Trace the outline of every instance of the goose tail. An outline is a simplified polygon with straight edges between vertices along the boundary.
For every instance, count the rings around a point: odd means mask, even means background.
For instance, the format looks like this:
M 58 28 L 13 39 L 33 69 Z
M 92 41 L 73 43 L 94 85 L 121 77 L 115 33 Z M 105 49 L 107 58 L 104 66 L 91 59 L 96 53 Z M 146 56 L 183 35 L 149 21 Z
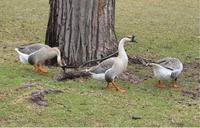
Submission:
M 155 63 L 147 63 L 146 66 L 161 66 L 159 64 Z
M 18 53 L 20 61 L 21 62 L 24 64 L 28 64 L 28 61 L 29 55 L 25 54 L 21 52 L 20 52 L 19 48 L 15 48 L 15 51 Z
M 160 69 L 164 69 L 166 68 L 161 65 L 156 63 L 147 63 L 146 66 L 154 66 L 152 67 Z

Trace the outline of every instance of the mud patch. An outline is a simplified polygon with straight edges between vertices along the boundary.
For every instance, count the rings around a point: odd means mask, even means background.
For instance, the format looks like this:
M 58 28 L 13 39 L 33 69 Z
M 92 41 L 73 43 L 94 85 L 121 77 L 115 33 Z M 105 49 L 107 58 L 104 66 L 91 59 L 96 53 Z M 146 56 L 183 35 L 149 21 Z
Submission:
M 33 87 L 40 86 L 44 85 L 40 82 L 29 82 L 25 83 L 20 87 L 15 90 L 17 91 L 28 88 Z
M 30 97 L 29 96 L 30 101 L 31 101 L 36 104 L 40 106 L 44 106 L 47 107 L 48 105 L 48 101 L 49 100 L 45 99 L 44 95 L 46 94 L 55 93 L 63 93 L 64 91 L 63 90 L 53 89 L 46 89 L 44 90 L 38 90 L 33 92 L 29 95 Z
M 196 82 L 200 83 L 200 76 L 199 72 L 200 68 L 200 63 L 196 62 L 191 62 L 193 63 L 184 63 L 183 65 L 184 67 L 183 72 L 184 76 L 183 77 L 188 81 L 192 82 L 193 81 L 198 81 Z
M 57 81 L 61 81 L 69 79 L 73 79 L 82 78 L 80 77 L 84 78 L 82 77 L 86 78 L 91 76 L 92 75 L 88 72 L 84 71 L 68 71 L 70 72 L 65 72 L 54 76 L 53 79 L 53 80 Z
M 191 91 L 188 90 L 184 90 L 180 91 L 182 92 L 182 96 L 188 97 L 195 100 L 200 100 L 200 86 L 199 84 L 196 88 Z
M 137 84 L 143 81 L 149 79 L 147 77 L 143 78 L 142 79 L 135 75 L 135 74 L 129 72 L 125 72 L 127 73 L 123 73 L 122 76 L 121 74 L 119 78 L 122 80 L 126 81 L 127 82 L 134 83 L 132 84 Z

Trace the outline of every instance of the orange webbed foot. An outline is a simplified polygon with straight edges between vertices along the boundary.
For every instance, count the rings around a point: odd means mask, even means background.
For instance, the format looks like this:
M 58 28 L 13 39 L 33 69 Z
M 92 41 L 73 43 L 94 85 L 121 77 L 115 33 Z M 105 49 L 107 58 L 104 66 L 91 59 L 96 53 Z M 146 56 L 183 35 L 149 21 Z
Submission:
M 176 85 L 176 81 L 174 81 L 171 83 L 171 87 L 174 88 L 178 88 L 177 83 Z
M 47 73 L 49 71 L 42 66 L 43 65 L 39 65 L 38 69 L 40 73 Z
M 160 79 L 157 83 L 156 82 L 154 86 L 158 88 L 164 88 L 165 86 L 161 84 Z
M 127 91 L 123 89 L 122 89 L 113 82 L 112 83 L 112 84 L 116 89 L 118 91 L 121 93 L 125 93 Z
M 119 91 L 121 93 L 125 93 L 127 91 L 123 89 L 119 89 L 121 90 L 116 90 Z
M 39 67 L 38 65 L 34 65 L 34 71 L 35 71 L 39 73 L 40 72 Z

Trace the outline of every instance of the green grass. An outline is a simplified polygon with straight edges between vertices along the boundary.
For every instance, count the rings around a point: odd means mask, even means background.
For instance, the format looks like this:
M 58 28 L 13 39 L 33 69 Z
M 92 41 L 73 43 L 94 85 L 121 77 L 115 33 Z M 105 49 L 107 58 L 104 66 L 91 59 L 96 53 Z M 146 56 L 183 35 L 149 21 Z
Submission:
M 191 91 L 199 85 L 199 41 L 198 37 L 199 35 L 199 4 L 197 0 L 165 0 L 116 0 L 116 33 L 118 38 L 135 33 L 138 43 L 134 45 L 127 45 L 126 48 L 129 55 L 136 56 L 141 56 L 150 59 L 158 59 L 167 56 L 179 57 L 187 68 L 179 78 L 180 89 L 175 89 L 168 88 L 164 89 L 158 89 L 153 86 L 155 79 L 151 78 L 137 84 L 128 83 L 118 79 L 116 83 L 122 87 L 128 89 L 127 93 L 123 94 L 114 91 L 107 91 L 102 89 L 106 83 L 91 79 L 84 79 L 70 80 L 63 82 L 56 82 L 51 78 L 62 70 L 56 67 L 51 67 L 48 74 L 44 75 L 39 75 L 34 72 L 32 66 L 19 63 L 16 53 L 14 52 L 14 48 L 20 45 L 32 42 L 44 42 L 49 10 L 48 0 L 39 0 L 35 1 L 31 0 L 1 0 L 0 5 L 0 94 L 0 126 L 72 126 L 161 126 L 199 126 L 200 115 L 199 111 L 200 105 L 199 100 L 194 100 L 188 97 L 182 96 L 181 90 L 187 90 Z M 32 91 L 40 89 L 46 89 L 48 88 L 62 89 L 65 93 L 53 94 L 48 94 L 44 97 L 48 99 L 49 107 L 41 107 L 34 104 L 28 100 L 29 95 Z M 152 75 L 152 69 L 138 65 L 130 65 L 129 68 L 139 79 Z M 28 82 L 41 82 L 42 86 L 24 89 L 16 91 L 17 88 Z M 139 116 L 141 119 L 133 121 L 132 116 Z

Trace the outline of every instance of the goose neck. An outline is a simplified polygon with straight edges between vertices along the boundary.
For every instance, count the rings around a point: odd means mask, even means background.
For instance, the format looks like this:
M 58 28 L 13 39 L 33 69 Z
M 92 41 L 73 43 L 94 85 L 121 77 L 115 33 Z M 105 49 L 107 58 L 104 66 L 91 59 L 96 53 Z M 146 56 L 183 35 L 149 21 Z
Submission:
M 57 56 L 57 61 L 60 66 L 64 65 L 62 63 L 60 50 L 56 47 L 55 47 L 53 48 L 55 52 L 54 51 L 54 56 Z
M 124 48 L 124 44 L 126 41 L 126 39 L 124 38 L 122 39 L 121 39 L 119 44 L 118 47 L 118 53 L 119 51 L 118 56 L 121 57 L 127 56 L 126 52 Z

